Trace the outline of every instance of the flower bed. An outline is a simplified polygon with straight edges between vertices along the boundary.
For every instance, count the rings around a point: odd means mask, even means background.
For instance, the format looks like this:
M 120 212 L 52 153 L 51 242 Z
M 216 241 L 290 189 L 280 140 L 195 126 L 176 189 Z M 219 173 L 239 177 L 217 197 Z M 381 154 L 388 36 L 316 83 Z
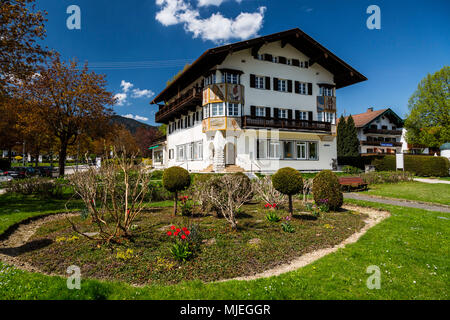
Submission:
M 170 284 L 196 279 L 207 282 L 259 273 L 290 261 L 294 258 L 308 252 L 338 244 L 364 226 L 364 216 L 353 212 L 328 212 L 316 217 L 306 211 L 299 202 L 294 202 L 294 217 L 288 221 L 284 218 L 288 213 L 277 211 L 282 219 L 278 222 L 270 222 L 266 220 L 267 210 L 262 203 L 244 206 L 239 216 L 238 231 L 232 231 L 226 220 L 210 216 L 191 218 L 180 216 L 174 217 L 170 208 L 158 208 L 145 212 L 135 221 L 133 237 L 128 241 L 117 244 L 97 244 L 83 237 L 73 238 L 74 234 L 67 220 L 61 220 L 42 226 L 30 241 L 49 239 L 53 242 L 45 247 L 24 254 L 21 258 L 44 272 L 64 275 L 68 266 L 75 265 L 80 266 L 83 277 L 125 281 L 134 284 Z M 81 232 L 92 232 L 89 221 L 78 218 L 73 220 Z M 55 242 L 63 237 L 74 240 Z

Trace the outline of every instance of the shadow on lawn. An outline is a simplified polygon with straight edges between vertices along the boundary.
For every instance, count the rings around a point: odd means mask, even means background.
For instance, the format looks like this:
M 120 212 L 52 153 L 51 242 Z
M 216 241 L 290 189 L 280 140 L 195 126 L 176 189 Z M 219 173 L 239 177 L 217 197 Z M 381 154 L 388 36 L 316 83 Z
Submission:
M 9 255 L 7 256 L 15 257 L 19 256 L 23 254 L 41 249 L 46 247 L 52 244 L 53 242 L 52 240 L 48 239 L 41 239 L 37 240 L 34 240 L 30 242 L 28 242 L 23 245 L 18 247 L 8 248 L 0 248 L 0 254 Z

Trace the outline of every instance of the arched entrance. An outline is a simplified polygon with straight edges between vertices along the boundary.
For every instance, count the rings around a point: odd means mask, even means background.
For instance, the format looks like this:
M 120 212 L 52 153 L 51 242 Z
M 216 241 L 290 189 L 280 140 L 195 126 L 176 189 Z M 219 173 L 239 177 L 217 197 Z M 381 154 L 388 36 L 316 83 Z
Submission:
M 235 165 L 236 163 L 236 149 L 234 144 L 230 142 L 226 144 L 225 149 L 225 159 L 226 165 Z

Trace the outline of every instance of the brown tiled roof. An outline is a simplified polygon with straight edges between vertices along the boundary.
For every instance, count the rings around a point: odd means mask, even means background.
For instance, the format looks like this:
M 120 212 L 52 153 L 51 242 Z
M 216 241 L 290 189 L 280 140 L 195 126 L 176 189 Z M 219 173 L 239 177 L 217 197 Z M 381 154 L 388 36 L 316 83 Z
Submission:
M 311 58 L 310 64 L 317 63 L 335 75 L 335 81 L 337 89 L 367 80 L 367 78 L 301 30 L 297 28 L 249 40 L 239 42 L 210 49 L 205 52 L 187 68 L 159 94 L 154 98 L 151 104 L 155 104 L 168 100 L 175 95 L 182 89 L 199 78 L 203 74 L 215 66 L 222 63 L 229 53 L 247 49 L 252 49 L 252 53 L 255 57 L 262 45 L 281 40 L 284 44 L 288 43 L 306 55 Z
M 383 110 L 378 110 L 372 111 L 368 110 L 367 112 L 359 114 L 353 115 L 352 116 L 355 123 L 355 128 L 360 128 L 365 126 L 379 116 L 388 110 L 389 109 L 381 109 Z M 345 117 L 346 121 L 349 117 Z

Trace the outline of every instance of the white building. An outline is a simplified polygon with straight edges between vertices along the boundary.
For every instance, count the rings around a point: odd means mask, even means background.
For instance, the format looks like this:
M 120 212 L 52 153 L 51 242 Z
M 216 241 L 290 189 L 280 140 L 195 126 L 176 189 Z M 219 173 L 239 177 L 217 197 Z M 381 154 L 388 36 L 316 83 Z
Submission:
M 208 50 L 157 96 L 151 103 L 159 105 L 159 111 L 156 115 L 156 122 L 168 124 L 167 144 L 154 151 L 162 151 L 162 162 L 164 167 L 181 166 L 191 171 L 203 172 L 244 171 L 273 172 L 282 167 L 292 167 L 299 170 L 310 171 L 335 168 L 337 158 L 336 143 L 336 90 L 366 80 L 364 76 L 329 51 L 299 29 L 294 29 L 279 33 Z
M 360 154 L 364 155 L 381 154 L 391 154 L 402 153 L 403 141 L 402 135 L 403 133 L 403 120 L 393 111 L 389 108 L 375 111 L 373 108 L 368 108 L 366 113 L 352 115 L 357 131 L 358 139 L 360 143 Z

